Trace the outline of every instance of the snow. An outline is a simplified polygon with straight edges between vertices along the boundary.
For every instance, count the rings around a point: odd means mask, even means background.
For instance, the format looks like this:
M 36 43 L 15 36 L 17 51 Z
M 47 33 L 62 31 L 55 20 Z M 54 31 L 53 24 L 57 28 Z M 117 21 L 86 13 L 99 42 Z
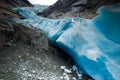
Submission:
M 14 19 L 16 22 L 21 23 L 26 25 L 31 26 L 37 27 L 43 30 L 46 34 L 53 44 L 59 47 L 68 53 L 72 57 L 75 62 L 77 66 L 79 74 L 79 69 L 83 69 L 83 73 L 90 75 L 92 77 L 97 80 L 119 80 L 120 78 L 120 33 L 120 10 L 120 5 L 119 3 L 119 7 L 117 3 L 117 5 L 107 6 L 106 8 L 106 6 L 99 9 L 100 15 L 93 19 L 76 18 L 71 18 L 57 19 L 57 20 L 38 17 L 34 11 L 34 10 L 18 8 L 14 10 L 27 19 L 22 20 L 18 19 Z M 69 72 L 71 71 L 64 66 L 61 66 L 61 69 L 65 72 L 61 78 L 66 78 L 66 80 L 69 80 L 67 73 L 71 73 Z M 82 75 L 80 74 L 77 75 L 81 78 Z

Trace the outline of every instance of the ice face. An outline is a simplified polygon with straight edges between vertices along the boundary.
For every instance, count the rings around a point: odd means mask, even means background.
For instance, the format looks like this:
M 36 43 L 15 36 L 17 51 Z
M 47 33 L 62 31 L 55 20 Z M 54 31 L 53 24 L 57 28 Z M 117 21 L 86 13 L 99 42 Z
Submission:
M 120 35 L 119 37 L 120 31 L 120 4 L 115 4 L 117 5 L 105 6 L 101 8 L 100 8 L 98 12 L 101 14 L 95 18 L 94 18 L 93 22 L 95 25 L 103 34 L 104 35 L 111 40 L 119 44 L 120 44 Z
M 28 8 L 22 7 L 24 8 L 14 8 L 14 10 L 25 18 L 29 19 L 27 18 L 31 19 L 32 17 L 32 19 L 37 17 L 37 16 L 34 11 L 32 11 Z M 24 13 L 24 14 L 23 15 L 23 13 Z
M 18 19 L 16 19 L 16 22 L 24 24 L 29 26 L 33 26 L 41 29 L 45 32 L 48 37 L 52 42 L 55 45 L 59 47 L 65 51 L 72 57 L 76 64 L 78 68 L 78 70 L 81 66 L 84 72 L 84 73 L 88 74 L 97 80 L 119 80 L 120 78 L 120 35 L 120 13 L 119 5 L 114 5 L 105 7 L 99 9 L 100 15 L 95 18 L 92 20 L 81 18 L 71 18 L 57 19 L 57 20 L 38 17 L 35 12 L 30 10 L 26 10 L 21 8 L 16 9 L 17 12 L 18 10 L 18 13 L 23 15 L 26 19 L 22 20 Z

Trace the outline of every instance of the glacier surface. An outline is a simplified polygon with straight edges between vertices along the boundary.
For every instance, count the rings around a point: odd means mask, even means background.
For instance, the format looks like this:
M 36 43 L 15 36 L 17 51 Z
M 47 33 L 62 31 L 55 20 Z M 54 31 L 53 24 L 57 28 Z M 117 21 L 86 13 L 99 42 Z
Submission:
M 33 26 L 42 29 L 46 34 L 53 44 L 59 47 L 68 53 L 73 59 L 78 68 L 78 69 L 82 69 L 83 73 L 87 74 L 94 78 L 96 80 L 119 80 L 120 78 L 120 4 L 118 4 L 114 5 L 101 7 L 98 11 L 100 14 L 100 15 L 92 19 L 87 19 L 75 17 L 74 18 L 54 19 L 50 19 L 39 17 L 37 15 L 35 11 L 27 8 L 19 8 L 13 9 L 17 12 L 27 19 L 13 19 L 18 23 L 20 23 L 29 26 Z

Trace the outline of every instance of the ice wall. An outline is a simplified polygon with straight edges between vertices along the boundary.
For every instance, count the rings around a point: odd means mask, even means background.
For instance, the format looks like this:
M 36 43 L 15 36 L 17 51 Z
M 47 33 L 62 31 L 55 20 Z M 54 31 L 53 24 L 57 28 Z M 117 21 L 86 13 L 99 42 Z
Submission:
M 99 8 L 100 15 L 92 20 L 81 18 L 67 18 L 55 20 L 54 19 L 50 19 L 39 17 L 35 15 L 29 15 L 29 12 L 33 13 L 35 11 L 30 11 L 29 9 L 28 14 L 29 16 L 24 17 L 29 19 L 19 20 L 21 19 L 15 19 L 16 22 L 24 24 L 30 26 L 38 27 L 39 28 L 46 32 L 46 33 L 48 37 L 52 42 L 54 44 L 59 47 L 65 51 L 72 57 L 79 69 L 83 68 L 82 69 L 84 73 L 89 75 L 95 79 L 98 80 L 119 80 L 120 78 L 120 38 L 119 31 L 120 25 L 119 21 L 120 17 L 119 11 L 120 5 L 115 5 L 111 6 L 107 6 L 100 9 Z M 20 14 L 24 16 L 27 12 L 25 13 L 24 9 L 20 8 L 19 7 L 16 11 L 20 13 Z
M 113 41 L 119 44 L 120 44 L 120 38 L 119 33 L 120 35 L 120 4 L 116 4 L 116 5 L 107 6 L 101 7 L 98 11 L 98 13 L 100 13 L 99 17 L 98 15 L 93 21 L 95 22 L 93 22 L 98 29 L 108 38 Z

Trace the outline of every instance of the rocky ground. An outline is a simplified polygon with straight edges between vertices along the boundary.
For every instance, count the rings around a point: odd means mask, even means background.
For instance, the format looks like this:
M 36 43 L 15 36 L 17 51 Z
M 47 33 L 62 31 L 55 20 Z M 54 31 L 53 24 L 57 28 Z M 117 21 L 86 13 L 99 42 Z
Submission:
M 52 48 L 48 50 L 49 49 L 44 49 L 43 47 L 43 50 L 40 46 L 39 48 L 35 46 L 33 46 L 35 47 L 26 45 L 24 44 L 18 43 L 12 47 L 6 47 L 5 50 L 0 53 L 0 80 L 63 80 L 59 77 L 63 76 L 63 72 L 60 67 L 63 66 L 65 66 L 70 69 L 71 67 L 72 69 L 72 65 L 68 62 L 67 62 L 59 57 Z M 76 76 L 74 75 L 70 73 L 70 76 Z M 45 43 L 44 45 L 46 45 Z

